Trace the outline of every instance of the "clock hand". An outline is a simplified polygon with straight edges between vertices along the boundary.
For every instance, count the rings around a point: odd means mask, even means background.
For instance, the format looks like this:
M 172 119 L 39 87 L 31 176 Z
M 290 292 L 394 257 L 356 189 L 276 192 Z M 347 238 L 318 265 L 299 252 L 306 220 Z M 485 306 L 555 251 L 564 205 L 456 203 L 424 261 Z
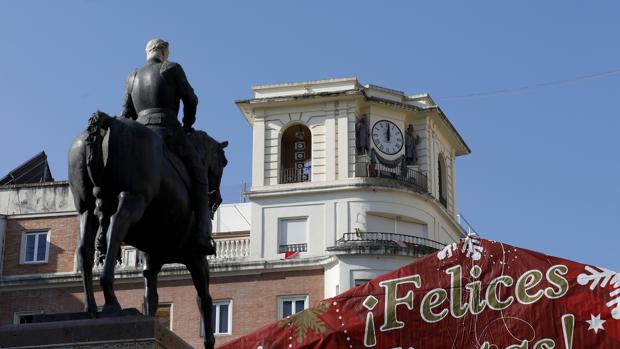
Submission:
M 388 123 L 387 128 L 387 141 L 390 142 L 390 126 Z

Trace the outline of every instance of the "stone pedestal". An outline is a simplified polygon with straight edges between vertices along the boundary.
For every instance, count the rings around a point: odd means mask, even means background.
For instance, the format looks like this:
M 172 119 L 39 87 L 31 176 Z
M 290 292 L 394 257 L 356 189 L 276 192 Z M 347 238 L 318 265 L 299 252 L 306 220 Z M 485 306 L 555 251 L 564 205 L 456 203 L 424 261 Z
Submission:
M 159 349 L 191 349 L 192 347 L 172 332 L 162 326 L 154 319 L 139 315 L 108 318 L 73 320 L 5 326 L 0 327 L 0 348 L 75 348 L 84 349 L 88 348 L 133 349 L 144 349 L 148 348 Z

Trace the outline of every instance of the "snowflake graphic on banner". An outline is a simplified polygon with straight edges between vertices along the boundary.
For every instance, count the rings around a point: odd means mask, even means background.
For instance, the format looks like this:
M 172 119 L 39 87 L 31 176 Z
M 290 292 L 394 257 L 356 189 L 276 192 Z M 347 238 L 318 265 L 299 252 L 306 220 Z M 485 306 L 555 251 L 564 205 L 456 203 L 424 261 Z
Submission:
M 598 316 L 591 315 L 591 319 L 590 320 L 586 320 L 586 322 L 589 326 L 588 330 L 593 330 L 597 335 L 599 330 L 604 330 L 603 324 L 607 321 L 606 320 L 602 320 L 600 314 L 596 315 Z
M 585 266 L 586 273 L 580 274 L 577 279 L 577 281 L 580 285 L 584 286 L 590 283 L 589 290 L 593 290 L 598 286 L 604 288 L 609 284 L 615 289 L 610 292 L 610 300 L 606 305 L 610 308 L 614 308 L 611 312 L 612 317 L 617 320 L 620 320 L 620 274 L 610 270 L 602 268 L 598 268 L 599 270 L 589 266 Z
M 481 259 L 484 248 L 481 246 L 480 241 L 477 235 L 471 233 L 462 240 L 462 244 L 461 253 L 465 253 L 466 257 L 476 261 Z M 446 246 L 441 250 L 437 253 L 437 257 L 440 261 L 452 257 L 454 252 L 458 250 L 457 243 L 453 243 Z

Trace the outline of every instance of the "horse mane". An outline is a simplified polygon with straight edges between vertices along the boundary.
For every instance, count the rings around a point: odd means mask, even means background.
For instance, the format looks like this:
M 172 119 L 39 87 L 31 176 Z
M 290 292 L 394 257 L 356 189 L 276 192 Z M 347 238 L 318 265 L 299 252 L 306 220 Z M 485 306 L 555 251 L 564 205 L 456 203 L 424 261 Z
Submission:
M 223 151 L 223 148 L 229 143 L 227 142 L 220 143 L 212 137 L 206 132 L 201 130 L 200 130 L 194 130 L 187 133 L 187 137 L 188 137 L 198 153 L 200 158 L 204 161 L 205 166 L 217 165 L 212 162 L 207 160 L 213 160 L 213 156 L 214 152 L 218 152 L 218 154 L 221 158 L 217 160 L 220 160 L 223 167 L 227 164 L 227 160 Z M 208 151 L 212 153 L 208 153 Z M 216 164 L 219 166 L 220 164 Z
M 207 132 L 200 130 L 194 130 L 186 133 L 186 135 L 196 150 L 198 154 L 200 159 L 205 162 L 207 154 L 207 148 L 209 145 L 209 139 L 212 138 L 208 136 Z
M 103 172 L 104 164 L 102 148 L 103 138 L 108 129 L 113 118 L 106 114 L 100 111 L 96 111 L 89 119 L 86 134 L 85 142 L 86 146 L 86 166 L 89 177 L 94 186 L 100 188 L 103 181 Z

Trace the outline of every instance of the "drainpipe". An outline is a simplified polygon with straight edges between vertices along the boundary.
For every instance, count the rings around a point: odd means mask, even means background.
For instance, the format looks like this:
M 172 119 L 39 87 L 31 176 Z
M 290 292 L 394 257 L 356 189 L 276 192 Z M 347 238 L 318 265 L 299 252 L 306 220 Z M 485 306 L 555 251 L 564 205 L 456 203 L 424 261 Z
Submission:
M 5 241 L 6 229 L 7 223 L 6 216 L 2 215 L 0 215 L 0 279 L 2 278 L 3 274 L 4 253 L 5 247 Z

